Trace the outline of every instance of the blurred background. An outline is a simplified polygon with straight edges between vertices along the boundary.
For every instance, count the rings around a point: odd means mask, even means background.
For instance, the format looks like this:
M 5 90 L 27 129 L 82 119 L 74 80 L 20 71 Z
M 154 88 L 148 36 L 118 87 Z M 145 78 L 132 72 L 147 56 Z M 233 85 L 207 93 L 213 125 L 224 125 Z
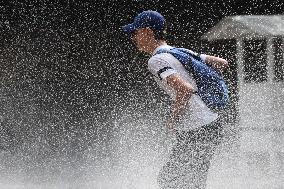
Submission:
M 200 38 L 225 17 L 236 15 L 273 15 L 283 14 L 284 3 L 280 0 L 268 1 L 262 0 L 246 1 L 214 1 L 190 0 L 172 1 L 151 0 L 69 1 L 16 1 L 0 2 L 0 104 L 0 188 L 114 188 L 156 188 L 155 176 L 170 150 L 171 140 L 164 131 L 165 116 L 169 113 L 170 99 L 157 87 L 147 69 L 147 55 L 137 52 L 129 37 L 121 32 L 121 26 L 130 23 L 136 15 L 144 10 L 156 10 L 163 14 L 167 21 L 169 44 L 189 48 L 195 51 L 220 56 L 229 60 L 230 66 L 224 76 L 229 85 L 231 101 L 226 113 L 227 123 L 226 138 L 223 149 L 238 145 L 240 129 L 238 125 L 238 85 L 236 55 L 236 45 L 234 40 L 221 41 L 217 43 L 204 40 Z M 278 160 L 282 162 L 280 169 L 283 170 L 283 156 Z M 215 186 L 213 175 L 211 185 Z M 256 47 L 263 48 L 258 43 Z M 279 189 L 284 186 L 279 184 Z

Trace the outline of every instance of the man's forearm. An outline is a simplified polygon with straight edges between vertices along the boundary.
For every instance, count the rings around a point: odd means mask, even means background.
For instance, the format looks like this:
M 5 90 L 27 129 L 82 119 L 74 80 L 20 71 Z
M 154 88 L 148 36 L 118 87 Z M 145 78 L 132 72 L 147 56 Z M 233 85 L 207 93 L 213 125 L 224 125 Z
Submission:
M 207 64 L 215 68 L 216 69 L 221 71 L 221 72 L 228 67 L 228 63 L 226 59 L 225 61 L 225 59 L 213 56 L 207 55 L 205 61 Z
M 172 106 L 171 113 L 171 117 L 168 123 L 168 127 L 171 128 L 173 127 L 173 123 L 174 124 L 178 121 L 180 117 L 183 113 L 185 108 L 188 104 L 190 98 L 194 90 L 190 83 L 186 82 L 183 78 L 176 74 L 173 74 L 167 77 L 167 82 L 171 88 L 172 87 L 176 92 L 176 97 L 174 102 Z

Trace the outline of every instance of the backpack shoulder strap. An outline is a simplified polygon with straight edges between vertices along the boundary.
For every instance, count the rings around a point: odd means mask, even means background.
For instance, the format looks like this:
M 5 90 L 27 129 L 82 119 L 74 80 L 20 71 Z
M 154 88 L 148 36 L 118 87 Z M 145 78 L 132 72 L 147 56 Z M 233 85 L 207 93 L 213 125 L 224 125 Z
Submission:
M 193 72 L 191 62 L 193 57 L 191 51 L 187 49 L 183 48 L 180 48 L 174 47 L 170 49 L 159 49 L 154 55 L 162 53 L 168 53 L 174 56 L 188 71 L 192 73 Z
M 170 49 L 160 49 L 153 55 L 164 53 L 168 53 L 172 55 L 180 61 L 183 65 L 188 64 L 186 63 L 190 60 L 188 56 L 186 51 L 182 50 L 182 48 L 178 48 L 174 47 Z
M 154 55 L 164 53 L 171 53 L 171 50 L 174 48 L 168 49 L 162 48 L 158 50 Z

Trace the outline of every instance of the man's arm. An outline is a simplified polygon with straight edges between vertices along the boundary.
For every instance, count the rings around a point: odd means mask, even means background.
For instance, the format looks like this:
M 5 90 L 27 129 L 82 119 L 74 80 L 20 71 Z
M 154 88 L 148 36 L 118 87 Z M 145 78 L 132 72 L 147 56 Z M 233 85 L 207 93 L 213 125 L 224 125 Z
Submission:
M 172 129 L 174 124 L 178 121 L 179 117 L 182 115 L 185 108 L 188 104 L 189 100 L 192 95 L 194 91 L 192 85 L 183 79 L 177 74 L 172 74 L 166 78 L 168 85 L 173 88 L 176 92 L 176 97 L 174 102 L 172 106 L 171 115 L 171 117 L 167 125 L 169 129 Z
M 228 67 L 228 61 L 222 58 L 217 57 L 209 55 L 206 55 L 205 58 L 205 63 L 209 65 L 222 72 Z

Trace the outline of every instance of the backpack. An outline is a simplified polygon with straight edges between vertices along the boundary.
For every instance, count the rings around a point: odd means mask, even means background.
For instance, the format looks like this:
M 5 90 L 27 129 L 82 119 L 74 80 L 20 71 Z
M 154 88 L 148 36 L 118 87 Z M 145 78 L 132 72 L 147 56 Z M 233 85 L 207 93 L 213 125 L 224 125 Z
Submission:
M 173 48 L 169 49 L 161 49 L 156 52 L 156 54 L 164 53 L 168 53 L 172 54 L 175 58 L 179 60 L 189 72 L 193 74 L 193 78 L 195 79 L 198 90 L 197 93 L 205 103 L 211 110 L 219 110 L 223 109 L 227 105 L 229 97 L 228 92 L 228 88 L 220 72 L 216 70 L 202 61 L 200 57 L 195 55 L 187 49 L 183 48 Z

